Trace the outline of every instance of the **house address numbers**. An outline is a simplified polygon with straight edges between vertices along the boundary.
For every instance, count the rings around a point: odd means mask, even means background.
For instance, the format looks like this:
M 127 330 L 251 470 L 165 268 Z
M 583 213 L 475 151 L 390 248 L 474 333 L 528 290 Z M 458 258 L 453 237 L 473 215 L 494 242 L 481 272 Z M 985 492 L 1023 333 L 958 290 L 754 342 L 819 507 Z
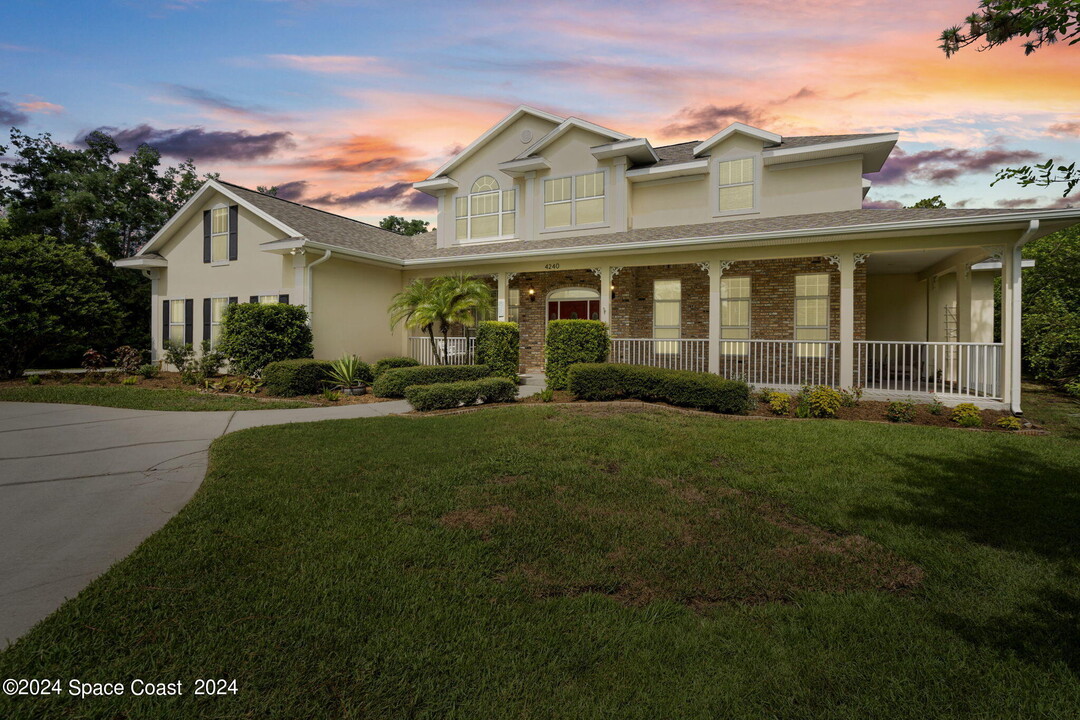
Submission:
M 556 270 L 560 269 L 560 264 L 558 263 L 550 263 L 552 264 L 547 264 L 544 266 L 546 270 Z

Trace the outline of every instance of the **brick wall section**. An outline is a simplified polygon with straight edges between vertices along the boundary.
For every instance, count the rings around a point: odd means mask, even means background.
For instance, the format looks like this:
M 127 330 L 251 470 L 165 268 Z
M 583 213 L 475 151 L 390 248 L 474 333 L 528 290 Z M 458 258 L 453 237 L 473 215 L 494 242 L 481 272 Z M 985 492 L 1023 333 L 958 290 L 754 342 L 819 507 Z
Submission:
M 682 280 L 682 338 L 708 338 L 709 275 L 695 264 L 625 267 L 614 278 L 611 327 L 613 338 L 650 338 L 653 332 L 653 282 L 661 278 L 678 278 Z M 838 269 L 822 257 L 745 261 L 733 263 L 725 272 L 725 276 L 749 276 L 751 280 L 751 334 L 754 339 L 792 339 L 794 332 L 794 284 L 796 274 L 829 272 L 830 276 L 830 339 L 839 339 L 840 282 Z M 521 364 L 524 371 L 542 368 L 547 294 L 554 290 L 571 287 L 583 287 L 599 290 L 600 279 L 589 270 L 520 273 L 508 285 L 520 289 Z M 858 265 L 855 274 L 855 304 L 854 335 L 856 340 L 865 338 L 866 265 Z M 528 292 L 530 287 L 535 290 L 535 302 L 530 302 Z

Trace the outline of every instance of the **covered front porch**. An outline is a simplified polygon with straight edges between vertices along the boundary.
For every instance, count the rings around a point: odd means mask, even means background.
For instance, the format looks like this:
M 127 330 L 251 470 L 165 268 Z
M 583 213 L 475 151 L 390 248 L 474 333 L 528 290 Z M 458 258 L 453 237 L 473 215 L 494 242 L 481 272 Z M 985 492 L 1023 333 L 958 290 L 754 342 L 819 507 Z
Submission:
M 819 384 L 840 388 L 861 387 L 867 397 L 929 399 L 1003 407 L 1011 402 L 1006 346 L 999 337 L 1019 334 L 1011 327 L 1012 308 L 1018 299 L 1019 264 L 1005 248 L 976 246 L 859 252 L 845 250 L 819 255 L 715 254 L 691 261 L 656 263 L 649 256 L 619 256 L 618 263 L 549 263 L 541 269 L 526 268 L 487 274 L 497 297 L 496 318 L 520 323 L 522 372 L 542 372 L 546 322 L 555 319 L 598 319 L 608 323 L 612 339 L 610 361 L 713 373 L 744 380 L 758 388 L 790 389 Z M 452 362 L 472 362 L 472 339 L 465 332 L 447 340 Z M 427 337 L 409 339 L 409 353 L 423 362 L 434 362 Z M 994 279 L 1002 274 L 1001 329 L 995 337 Z

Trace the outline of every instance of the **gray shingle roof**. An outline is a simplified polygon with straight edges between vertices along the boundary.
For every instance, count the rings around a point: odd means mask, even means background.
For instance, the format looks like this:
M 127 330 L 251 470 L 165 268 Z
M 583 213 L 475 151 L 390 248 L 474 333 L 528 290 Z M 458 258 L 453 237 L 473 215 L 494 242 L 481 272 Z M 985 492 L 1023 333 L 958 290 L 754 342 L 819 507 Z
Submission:
M 399 235 L 365 223 L 257 192 L 241 186 L 223 182 L 237 195 L 296 230 L 311 242 L 403 260 L 432 260 L 505 253 L 652 242 L 677 241 L 683 239 L 713 237 L 721 239 L 746 234 L 824 230 L 921 220 L 941 220 L 1017 213 L 1007 209 L 868 209 L 762 218 L 737 219 L 699 224 L 638 229 L 621 232 L 521 241 L 501 242 L 442 248 L 437 248 L 437 230 L 410 237 Z
M 847 141 L 889 136 L 892 133 L 872 133 L 864 134 L 816 135 L 783 137 L 779 145 L 767 148 L 769 150 L 778 150 Z M 696 159 L 692 150 L 702 141 L 689 141 L 670 145 L 653 148 L 659 159 L 657 163 L 640 165 L 639 167 L 658 167 L 692 161 Z M 700 157 L 708 157 L 707 154 Z

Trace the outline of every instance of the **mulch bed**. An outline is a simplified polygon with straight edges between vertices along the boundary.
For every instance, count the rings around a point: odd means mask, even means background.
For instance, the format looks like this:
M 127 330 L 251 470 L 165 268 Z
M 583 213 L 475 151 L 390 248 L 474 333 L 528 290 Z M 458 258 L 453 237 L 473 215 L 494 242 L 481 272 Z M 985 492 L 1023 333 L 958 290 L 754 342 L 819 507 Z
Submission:
M 136 375 L 138 381 L 133 387 L 148 389 L 167 389 L 193 391 L 216 395 L 243 397 L 259 401 L 277 401 L 284 400 L 305 402 L 315 406 L 333 406 L 391 401 L 391 398 L 375 398 L 368 387 L 362 395 L 343 395 L 339 401 L 329 401 L 320 394 L 299 396 L 284 398 L 268 395 L 262 387 L 255 393 L 229 393 L 209 391 L 198 385 L 183 384 L 179 373 L 171 372 L 161 372 L 154 378 L 145 378 Z M 61 373 L 57 372 L 39 375 L 43 380 L 37 387 L 64 385 L 80 385 L 121 386 L 121 380 L 127 376 L 120 372 L 98 373 Z M 0 381 L 0 388 L 28 386 L 26 378 L 5 381 Z M 223 375 L 214 378 L 213 381 L 233 381 L 242 379 L 238 376 Z

